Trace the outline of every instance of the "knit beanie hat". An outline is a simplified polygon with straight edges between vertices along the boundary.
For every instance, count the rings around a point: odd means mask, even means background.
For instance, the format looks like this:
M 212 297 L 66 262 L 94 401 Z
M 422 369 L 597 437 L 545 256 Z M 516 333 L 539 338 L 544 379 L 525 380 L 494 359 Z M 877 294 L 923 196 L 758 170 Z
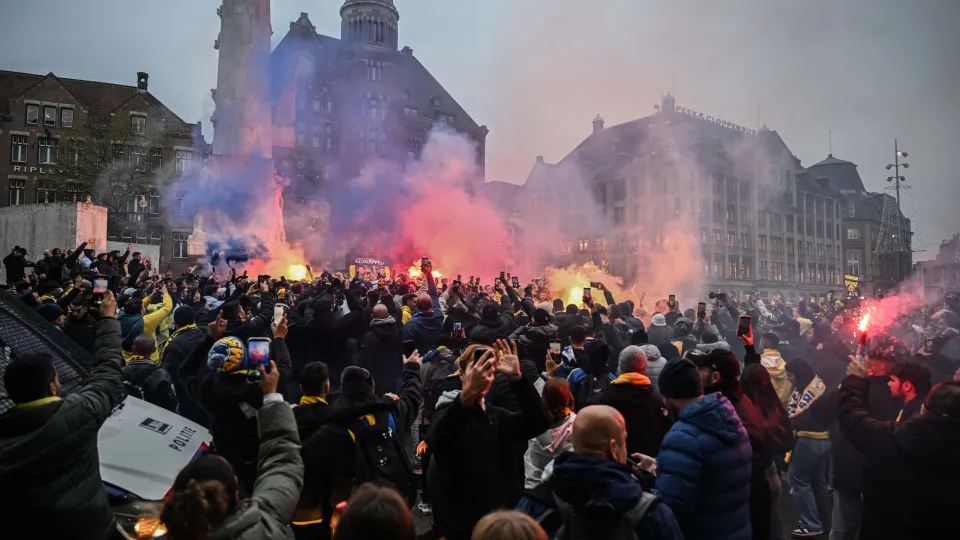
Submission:
M 209 351 L 207 358 L 207 363 L 209 368 L 220 373 L 233 374 L 247 371 L 249 370 L 247 350 L 243 342 L 239 339 L 235 337 L 225 337 L 218 340 Z
M 54 321 L 64 314 L 59 305 L 52 303 L 43 303 L 37 309 L 37 313 L 50 322 Z
M 659 327 L 666 326 L 666 320 L 665 316 L 661 313 L 655 313 L 652 318 L 652 325 Z
M 373 393 L 375 383 L 371 374 L 367 369 L 357 366 L 349 366 L 342 371 L 341 376 L 341 394 L 346 398 L 362 395 L 368 395 Z
M 697 397 L 703 395 L 702 381 L 698 370 L 695 364 L 689 360 L 681 358 L 669 361 L 663 368 L 659 376 L 658 383 L 660 392 L 663 397 L 680 399 Z

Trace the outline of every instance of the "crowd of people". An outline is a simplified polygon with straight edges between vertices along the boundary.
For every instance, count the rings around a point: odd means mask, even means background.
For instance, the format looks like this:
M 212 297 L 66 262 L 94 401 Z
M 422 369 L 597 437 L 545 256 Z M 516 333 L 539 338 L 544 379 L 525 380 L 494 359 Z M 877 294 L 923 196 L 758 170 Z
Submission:
M 82 389 L 64 396 L 50 355 L 16 353 L 3 368 L 3 385 L 13 407 L 0 415 L 0 508 L 20 521 L 45 522 L 51 537 L 112 538 L 120 534 L 99 476 L 97 430 L 127 395 L 163 407 L 211 430 L 214 446 L 179 472 L 159 515 L 169 538 L 415 539 L 781 539 L 787 535 L 850 540 L 960 538 L 960 525 L 952 516 L 960 443 L 960 295 L 949 294 L 940 305 L 905 313 L 858 352 L 857 321 L 869 306 L 855 302 L 789 303 L 776 295 L 768 301 L 711 293 L 709 300 L 685 311 L 674 297 L 646 307 L 593 284 L 602 299 L 585 295 L 580 306 L 550 299 L 548 285 L 532 281 L 523 288 L 505 274 L 483 287 L 475 279 L 436 279 L 426 258 L 417 277 L 347 276 L 325 272 L 302 280 L 190 269 L 181 276 L 161 275 L 138 253 L 97 253 L 83 244 L 73 251 L 49 250 L 35 263 L 17 246 L 4 261 L 10 293 L 91 355 Z M 781 498 L 792 496 L 800 521 L 784 525 Z M 432 519 L 431 531 L 417 533 L 412 509 Z

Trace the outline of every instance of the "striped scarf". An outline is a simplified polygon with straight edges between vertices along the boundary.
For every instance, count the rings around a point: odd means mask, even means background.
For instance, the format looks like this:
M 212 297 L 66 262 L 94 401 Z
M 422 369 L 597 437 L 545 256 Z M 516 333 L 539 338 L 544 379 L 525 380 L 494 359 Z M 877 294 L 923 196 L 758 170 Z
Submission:
M 158 350 L 158 356 L 162 359 L 165 349 L 174 339 L 176 337 L 181 333 L 187 330 L 198 328 L 196 324 L 191 324 L 185 326 L 178 329 L 167 339 L 160 344 Z

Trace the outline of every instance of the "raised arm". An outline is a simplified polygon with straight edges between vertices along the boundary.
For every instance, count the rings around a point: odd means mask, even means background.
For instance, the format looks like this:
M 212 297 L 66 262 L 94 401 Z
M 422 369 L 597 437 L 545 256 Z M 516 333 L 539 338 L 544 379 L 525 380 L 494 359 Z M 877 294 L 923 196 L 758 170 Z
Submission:
M 125 395 L 121 370 L 123 365 L 121 342 L 122 341 L 120 324 L 116 319 L 116 299 L 111 291 L 106 291 L 100 306 L 101 319 L 96 326 L 94 343 L 95 353 L 95 361 L 94 366 L 85 384 L 76 395 L 80 402 L 82 410 L 94 418 L 97 426 L 102 425 L 110 415 L 113 408 L 121 402 Z M 69 396 L 68 400 L 75 396 Z

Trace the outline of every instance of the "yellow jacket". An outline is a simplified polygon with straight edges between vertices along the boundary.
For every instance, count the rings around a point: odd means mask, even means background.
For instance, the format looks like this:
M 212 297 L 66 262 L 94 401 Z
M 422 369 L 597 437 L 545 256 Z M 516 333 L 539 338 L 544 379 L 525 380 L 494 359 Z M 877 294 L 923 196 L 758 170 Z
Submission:
M 405 324 L 411 319 L 413 315 L 412 311 L 410 307 L 405 304 L 402 308 L 402 323 Z
M 163 294 L 161 307 L 152 313 L 143 315 L 143 335 L 155 336 L 156 329 L 162 322 L 173 310 L 173 305 L 172 300 L 169 294 Z M 155 362 L 159 362 L 159 346 L 149 358 Z M 126 362 L 134 356 L 133 352 L 124 350 L 122 355 Z M 149 296 L 143 299 L 144 312 L 151 301 Z

